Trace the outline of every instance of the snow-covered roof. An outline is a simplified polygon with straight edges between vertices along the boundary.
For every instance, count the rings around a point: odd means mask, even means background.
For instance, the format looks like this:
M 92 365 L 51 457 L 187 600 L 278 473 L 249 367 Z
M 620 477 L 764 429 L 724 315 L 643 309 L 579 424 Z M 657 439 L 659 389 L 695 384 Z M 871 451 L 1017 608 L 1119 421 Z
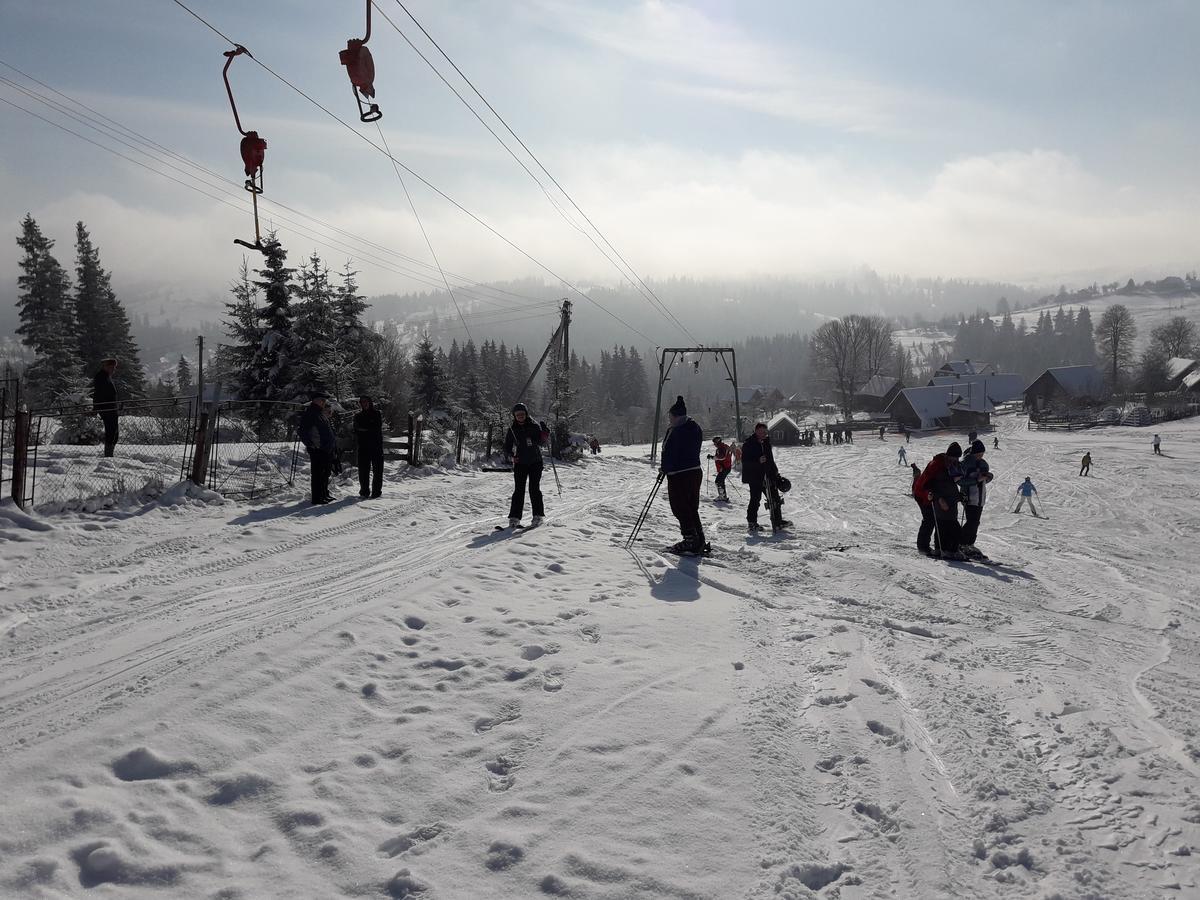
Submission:
M 936 376 L 931 379 L 930 386 L 951 387 L 966 396 L 973 397 L 977 395 L 986 396 L 994 405 L 1022 397 L 1025 387 L 1025 379 L 1021 375 L 1014 373 L 994 374 L 954 375 Z
M 967 360 L 947 361 L 938 371 L 954 375 L 974 375 L 993 374 L 996 369 L 989 363 Z
M 1086 365 L 1055 367 L 1047 369 L 1045 374 L 1050 375 L 1063 389 L 1066 393 L 1076 397 L 1102 397 L 1105 392 L 1103 376 L 1095 366 Z
M 1191 390 L 1200 387 L 1200 368 L 1198 368 L 1182 378 L 1182 384 L 1184 388 Z
M 799 432 L 799 427 L 787 413 L 781 412 L 771 418 L 767 424 L 768 431 L 774 430 L 780 424 L 786 423 Z
M 875 375 L 860 388 L 858 392 L 859 396 L 884 397 L 898 384 L 898 379 L 894 377 L 882 375 Z
M 1168 360 L 1166 364 L 1168 378 L 1173 381 L 1182 378 L 1191 372 L 1197 365 L 1197 361 L 1192 359 L 1173 357 Z
M 958 392 L 940 385 L 902 389 L 888 407 L 888 411 L 902 402 L 906 402 L 923 422 L 930 422 L 935 419 L 948 417 L 950 413 L 950 403 L 957 398 Z

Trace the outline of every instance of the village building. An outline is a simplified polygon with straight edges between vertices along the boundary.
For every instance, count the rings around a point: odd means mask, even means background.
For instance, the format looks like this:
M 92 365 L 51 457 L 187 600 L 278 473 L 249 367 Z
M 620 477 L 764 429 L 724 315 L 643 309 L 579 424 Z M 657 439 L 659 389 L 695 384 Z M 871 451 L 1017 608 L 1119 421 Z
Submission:
M 1103 376 L 1095 366 L 1086 365 L 1049 368 L 1024 390 L 1024 405 L 1033 415 L 1053 409 L 1065 410 L 1075 407 L 1090 405 L 1103 401 L 1109 394 Z
M 901 384 L 898 378 L 882 375 L 875 375 L 862 386 L 854 396 L 854 407 L 867 412 L 881 412 L 887 409 L 901 389 Z
M 794 446 L 800 443 L 801 430 L 794 420 L 786 413 L 777 413 L 767 424 L 769 437 L 774 446 Z

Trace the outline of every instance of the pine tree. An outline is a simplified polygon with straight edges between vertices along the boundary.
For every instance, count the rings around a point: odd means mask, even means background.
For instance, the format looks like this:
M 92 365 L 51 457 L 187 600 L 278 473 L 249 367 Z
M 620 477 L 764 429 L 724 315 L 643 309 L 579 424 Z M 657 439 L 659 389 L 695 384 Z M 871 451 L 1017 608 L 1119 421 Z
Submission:
M 34 219 L 28 213 L 22 222 L 22 235 L 15 240 L 25 253 L 19 265 L 17 308 L 20 322 L 16 332 L 36 356 L 25 372 L 29 394 L 37 401 L 50 402 L 71 391 L 79 384 L 76 374 L 79 370 L 75 352 L 75 323 L 69 295 L 70 283 L 66 272 L 51 253 L 54 242 L 44 236 Z
M 217 351 L 215 380 L 233 387 L 236 397 L 245 400 L 256 396 L 256 390 L 254 363 L 265 333 L 259 323 L 259 287 L 251 280 L 247 260 L 243 258 L 238 277 L 229 288 L 234 300 L 225 304 L 226 310 L 224 329 L 232 343 L 220 345 Z
M 427 415 L 442 406 L 445 396 L 444 369 L 438 358 L 429 335 L 425 334 L 418 346 L 413 368 L 413 399 L 420 411 Z
M 340 283 L 335 286 L 333 303 L 338 335 L 341 344 L 355 365 L 354 379 L 360 386 L 359 390 L 366 390 L 366 385 L 377 378 L 365 365 L 369 345 L 379 338 L 364 321 L 363 316 L 369 305 L 360 294 L 355 278 L 357 274 L 347 261 L 340 274 Z
M 185 356 L 181 355 L 176 368 L 176 390 L 180 396 L 185 396 L 190 394 L 194 387 L 191 373 L 190 366 Z
M 127 313 L 111 286 L 111 276 L 100 264 L 99 250 L 92 242 L 84 223 L 80 220 L 76 226 L 76 270 L 75 313 L 77 325 L 77 351 L 83 372 L 90 374 L 97 370 L 102 359 L 110 356 L 119 359 L 119 366 L 114 379 L 125 397 L 141 397 L 145 395 L 145 374 Z
M 301 396 L 317 389 L 333 392 L 333 385 L 325 384 L 319 370 L 336 371 L 344 376 L 347 369 L 347 348 L 339 340 L 339 328 L 334 306 L 334 296 L 328 269 L 314 251 L 300 271 L 300 283 L 295 291 L 296 301 L 291 307 L 294 315 L 289 342 L 292 354 L 293 378 L 289 393 Z
M 293 315 L 291 299 L 295 289 L 293 278 L 294 270 L 285 266 L 287 254 L 273 232 L 269 232 L 265 245 L 265 259 L 263 268 L 255 270 L 260 279 L 254 282 L 263 294 L 266 304 L 257 310 L 257 327 L 262 335 L 248 371 L 248 392 L 243 398 L 276 401 L 293 399 L 292 383 L 293 349 L 291 342 Z

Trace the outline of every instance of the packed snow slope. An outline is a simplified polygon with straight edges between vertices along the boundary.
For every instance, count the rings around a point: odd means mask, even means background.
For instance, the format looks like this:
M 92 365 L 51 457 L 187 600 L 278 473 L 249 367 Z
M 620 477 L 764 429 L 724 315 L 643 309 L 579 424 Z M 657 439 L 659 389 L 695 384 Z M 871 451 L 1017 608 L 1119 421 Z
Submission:
M 1000 421 L 1000 449 L 987 454 L 996 475 L 979 544 L 1005 566 L 936 563 L 914 553 L 915 512 L 895 435 L 845 446 L 780 449 L 792 534 L 747 537 L 741 505 L 703 505 L 716 556 L 692 561 L 656 552 L 676 538 L 665 502 L 658 502 L 634 554 L 621 546 L 654 478 L 642 447 L 560 467 L 561 498 L 546 470 L 548 522 L 536 531 L 494 532 L 510 493 L 509 475 L 466 472 L 392 475 L 382 499 L 309 509 L 298 494 L 255 506 L 222 504 L 178 490 L 146 508 L 33 521 L 0 506 L 0 785 L 0 897 L 295 898 L 1121 898 L 1200 897 L 1200 541 L 1200 426 L 1166 425 L 1163 457 L 1153 457 L 1147 430 L 1035 433 L 1015 418 Z M 1017 483 L 1032 474 L 1048 519 L 1010 513 Z M 922 464 L 955 434 L 915 439 L 906 449 Z M 1095 459 L 1091 477 L 1076 476 L 1084 449 Z

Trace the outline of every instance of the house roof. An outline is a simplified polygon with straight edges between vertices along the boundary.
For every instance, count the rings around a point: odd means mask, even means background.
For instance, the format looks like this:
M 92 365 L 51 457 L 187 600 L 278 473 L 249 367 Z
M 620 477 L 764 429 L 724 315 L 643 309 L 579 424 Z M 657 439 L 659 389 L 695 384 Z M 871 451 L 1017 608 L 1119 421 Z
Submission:
M 750 402 L 760 395 L 759 389 L 753 386 L 747 387 L 739 387 L 737 390 L 737 397 L 739 402 L 744 403 Z
M 1197 361 L 1192 359 L 1173 357 L 1167 361 L 1166 366 L 1169 379 L 1173 381 L 1183 378 L 1197 366 Z
M 1198 368 L 1183 377 L 1182 383 L 1185 388 L 1189 390 L 1197 388 L 1200 384 L 1200 368 Z
M 984 396 L 994 405 L 1021 397 L 1025 388 L 1025 379 L 1021 375 L 1013 373 L 988 374 L 935 376 L 931 379 L 930 386 L 950 387 L 967 397 Z
M 1059 384 L 1065 392 L 1074 397 L 1100 397 L 1105 393 L 1103 376 L 1095 366 L 1087 365 L 1054 367 L 1048 369 L 1039 377 L 1038 382 L 1043 377 L 1049 376 Z
M 779 425 L 784 423 L 788 424 L 799 432 L 799 428 L 795 421 L 786 413 L 780 411 L 767 422 L 768 431 L 775 429 Z
M 861 396 L 884 397 L 899 383 L 898 378 L 882 375 L 875 375 L 862 386 L 857 393 Z
M 899 404 L 907 404 L 922 421 L 930 421 L 937 418 L 944 418 L 950 416 L 950 404 L 959 396 L 956 391 L 940 386 L 925 386 L 927 387 L 906 388 L 901 390 L 887 408 L 888 412 Z
M 947 361 L 938 371 L 958 375 L 974 375 L 989 374 L 994 372 L 994 368 L 990 363 L 967 360 Z

